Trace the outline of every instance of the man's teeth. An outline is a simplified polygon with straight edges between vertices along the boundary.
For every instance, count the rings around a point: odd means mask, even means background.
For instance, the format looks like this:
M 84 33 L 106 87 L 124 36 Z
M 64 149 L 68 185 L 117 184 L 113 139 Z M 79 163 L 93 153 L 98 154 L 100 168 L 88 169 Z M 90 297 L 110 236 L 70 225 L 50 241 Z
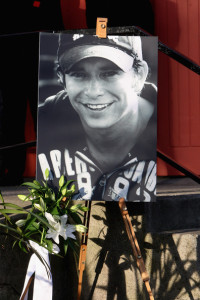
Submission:
M 101 110 L 107 107 L 109 104 L 95 104 L 97 105 L 90 104 L 86 104 L 87 107 L 93 110 Z

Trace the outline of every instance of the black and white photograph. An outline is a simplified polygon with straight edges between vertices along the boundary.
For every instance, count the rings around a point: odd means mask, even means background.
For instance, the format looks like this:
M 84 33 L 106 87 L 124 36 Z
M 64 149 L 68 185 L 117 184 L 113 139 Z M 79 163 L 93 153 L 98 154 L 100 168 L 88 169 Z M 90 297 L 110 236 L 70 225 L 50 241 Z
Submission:
M 71 34 L 63 32 L 59 33 L 40 33 L 39 76 L 38 116 L 37 149 L 37 180 L 45 180 L 45 170 L 50 169 L 48 181 L 56 190 L 61 175 L 65 175 L 67 180 L 73 180 L 77 189 L 75 200 L 91 200 L 118 201 L 122 197 L 125 201 L 140 202 L 149 202 L 156 201 L 156 155 L 157 133 L 157 55 L 158 41 L 156 36 L 108 35 L 106 39 L 94 35 L 78 33 Z

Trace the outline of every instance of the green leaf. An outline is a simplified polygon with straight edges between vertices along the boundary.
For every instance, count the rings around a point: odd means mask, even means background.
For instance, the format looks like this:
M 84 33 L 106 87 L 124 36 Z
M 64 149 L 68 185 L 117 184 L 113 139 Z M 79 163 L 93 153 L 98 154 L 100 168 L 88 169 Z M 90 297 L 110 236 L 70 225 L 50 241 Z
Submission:
M 67 186 L 73 182 L 75 181 L 73 180 L 69 180 L 68 182 L 67 180 L 66 186 Z
M 45 210 L 46 206 L 45 208 L 45 203 L 43 199 L 42 198 L 41 196 L 40 199 L 40 203 L 41 207 L 43 210 L 44 212 Z
M 35 184 L 31 182 L 25 182 L 21 184 L 24 186 L 30 186 L 28 187 L 32 188 L 37 190 L 42 188 L 36 184 Z
M 39 223 L 35 222 L 33 222 L 29 227 L 28 229 L 31 231 L 37 231 L 38 232 L 40 225 Z
M 64 175 L 62 175 L 59 180 L 59 187 L 61 188 L 64 184 Z
M 28 201 L 29 200 L 28 196 L 24 195 L 17 195 L 20 200 L 24 201 Z
M 0 192 L 0 198 L 3 203 L 4 203 L 4 201 L 1 191 Z
M 2 212 L 1 211 L 2 214 L 8 222 L 12 225 L 11 219 L 10 218 L 6 213 Z
M 49 169 L 46 169 L 45 172 L 45 177 L 47 181 L 49 177 Z
M 26 210 L 24 208 L 18 205 L 11 203 L 7 203 L 7 202 L 3 204 L 1 202 L 0 205 L 2 205 L 14 208 L 21 210 Z
M 51 252 L 53 251 L 53 242 L 51 240 L 47 239 L 45 239 L 45 242 L 47 246 L 48 251 Z
M 25 227 L 25 231 L 31 230 L 29 231 L 31 231 L 40 229 L 39 228 L 39 223 L 37 223 L 35 222 L 36 218 L 31 216 L 31 217 L 30 219 L 26 221 Z
M 25 241 L 20 240 L 18 244 L 19 244 L 20 249 L 26 253 L 28 253 L 27 249 L 26 249 L 22 243 L 23 242 Z
M 56 205 L 55 207 L 52 208 L 49 212 L 53 215 L 59 215 L 58 209 Z
M 70 189 L 70 190 L 73 194 L 75 191 L 75 184 L 73 184 Z
M 67 188 L 62 188 L 61 192 L 63 196 L 65 196 L 67 192 Z
M 51 198 L 52 194 L 52 193 L 51 189 L 45 189 L 45 198 Z
M 12 248 L 12 250 L 18 241 L 16 239 L 13 243 Z
M 73 213 L 69 211 L 69 214 L 70 216 L 76 224 L 82 224 L 82 220 L 81 219 L 78 215 L 77 213 Z
M 32 230 L 34 231 L 30 231 L 24 234 L 25 235 L 22 235 L 28 239 L 33 235 L 38 235 L 38 230 Z
M 52 201 L 55 201 L 55 194 L 56 193 L 52 192 L 51 197 L 50 197 Z
M 67 254 L 68 246 L 68 240 L 64 240 L 63 246 L 65 255 Z
M 16 233 L 20 235 L 21 235 L 23 234 L 19 234 L 21 233 L 17 230 L 7 225 L 0 223 L 0 227 L 2 227 L 8 230 Z
M 42 181 L 44 187 L 47 188 L 48 188 L 48 184 L 46 182 Z
M 18 214 L 27 214 L 28 212 L 22 210 L 10 209 L 0 209 L 0 213 L 2 213 L 3 215 L 3 213 Z
M 33 183 L 39 186 L 39 187 L 43 187 L 42 186 L 37 180 L 33 180 Z
M 21 231 L 20 227 L 17 226 L 16 229 L 21 236 L 22 234 L 22 229 Z
M 67 190 L 65 196 L 67 197 L 71 197 L 73 193 L 72 192 L 71 190 Z

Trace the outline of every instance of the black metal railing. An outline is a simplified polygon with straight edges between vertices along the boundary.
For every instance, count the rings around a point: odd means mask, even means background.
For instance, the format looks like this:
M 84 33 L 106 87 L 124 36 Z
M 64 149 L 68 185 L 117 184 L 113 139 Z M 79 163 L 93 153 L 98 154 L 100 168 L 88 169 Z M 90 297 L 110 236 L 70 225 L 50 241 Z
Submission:
M 200 75 L 200 66 L 179 52 L 174 50 L 158 40 L 158 50 L 162 52 L 179 63 L 185 66 L 185 67 L 199 75 Z M 200 184 L 200 176 L 174 160 L 170 157 L 164 153 L 157 149 L 157 156 L 164 161 L 185 175 L 189 177 L 195 181 Z M 132 26 L 128 27 L 115 27 L 107 28 L 107 34 L 119 34 L 146 36 L 152 36 L 152 35 L 136 26 Z M 23 147 L 27 148 L 29 147 L 36 146 L 37 141 L 32 141 L 23 143 L 1 147 L 0 146 L 0 151 L 10 150 L 8 149 Z M 65 31 L 69 33 L 74 33 L 95 34 L 95 29 L 79 29 L 81 30 Z

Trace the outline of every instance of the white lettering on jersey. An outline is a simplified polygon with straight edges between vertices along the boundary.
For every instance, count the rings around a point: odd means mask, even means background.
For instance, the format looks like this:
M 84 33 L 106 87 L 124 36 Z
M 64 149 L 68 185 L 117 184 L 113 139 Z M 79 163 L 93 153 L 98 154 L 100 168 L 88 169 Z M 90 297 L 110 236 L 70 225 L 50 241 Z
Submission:
M 93 191 L 91 181 L 91 177 L 89 173 L 87 172 L 83 173 L 77 174 L 77 182 L 79 191 L 81 195 L 82 199 L 89 200 L 91 198 Z
M 43 176 L 44 179 L 46 180 L 45 172 L 47 168 L 50 172 L 49 171 L 49 178 L 47 179 L 52 180 L 53 180 L 53 176 L 51 171 L 50 170 L 50 167 L 45 154 L 43 153 L 42 153 L 38 155 L 38 158 L 42 172 Z
M 81 160 L 77 157 L 75 155 L 75 163 L 76 173 L 78 174 L 82 173 L 87 172 L 87 166 L 85 162 Z
M 127 198 L 127 194 L 129 189 L 129 181 L 126 179 L 122 177 L 118 177 L 115 182 L 114 187 L 115 188 L 113 188 L 115 192 L 118 196 L 123 198 L 125 199 Z
M 52 150 L 51 152 L 50 150 L 50 155 L 54 171 L 55 175 L 56 178 L 60 178 L 62 174 L 61 173 L 61 152 L 58 150 Z
M 149 163 L 146 176 L 145 181 L 146 188 L 151 192 L 155 189 L 157 176 L 156 171 L 157 171 L 156 167 L 156 163 L 154 161 L 150 161 L 150 163 Z
M 66 148 L 64 154 L 65 163 L 67 174 L 68 176 L 72 176 L 75 175 L 75 172 L 72 168 L 73 159 L 70 157 L 69 152 Z
M 133 173 L 136 167 L 136 165 L 133 166 L 129 169 L 124 172 L 124 176 L 128 179 L 130 179 L 133 175 Z
M 132 181 L 139 183 L 141 182 L 142 178 L 142 176 L 145 164 L 145 161 L 143 161 L 139 162 L 139 163 L 132 178 Z
M 79 158 L 75 156 L 75 165 L 77 176 L 77 178 L 78 188 L 81 194 L 83 200 L 84 199 L 90 199 L 92 195 L 92 189 L 91 176 L 89 172 L 87 172 L 87 167 L 86 163 Z

